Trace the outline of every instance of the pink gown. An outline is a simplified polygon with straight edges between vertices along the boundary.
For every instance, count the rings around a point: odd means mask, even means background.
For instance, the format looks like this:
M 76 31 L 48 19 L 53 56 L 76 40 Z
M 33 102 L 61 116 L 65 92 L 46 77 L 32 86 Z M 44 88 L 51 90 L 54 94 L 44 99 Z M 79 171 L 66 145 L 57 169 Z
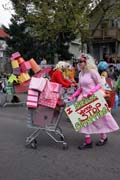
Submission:
M 97 120 L 90 124 L 85 127 L 81 128 L 79 132 L 81 133 L 88 134 L 94 134 L 105 133 L 109 133 L 115 131 L 119 129 L 119 127 L 115 120 L 109 111 L 105 116 Z M 88 72 L 80 72 L 79 77 L 79 83 L 78 83 L 81 90 L 82 88 L 82 92 L 78 97 L 77 101 L 81 100 L 83 97 L 85 95 L 93 88 L 97 85 L 102 85 L 102 81 L 100 76 L 98 72 L 95 70 L 91 70 Z

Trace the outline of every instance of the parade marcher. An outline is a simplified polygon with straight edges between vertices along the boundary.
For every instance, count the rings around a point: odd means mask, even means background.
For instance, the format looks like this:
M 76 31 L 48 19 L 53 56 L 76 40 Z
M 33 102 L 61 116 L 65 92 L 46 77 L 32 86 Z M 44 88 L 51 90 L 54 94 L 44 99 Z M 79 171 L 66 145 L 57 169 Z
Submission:
M 63 74 L 68 67 L 68 63 L 64 61 L 59 61 L 56 66 L 53 72 L 52 71 L 51 81 L 54 82 L 61 84 L 62 86 L 67 88 L 71 86 L 71 85 L 75 85 L 75 82 L 70 82 L 72 81 L 68 80 L 64 77 L 64 74 Z
M 70 95 L 69 100 L 71 100 L 78 96 L 77 101 L 81 101 L 80 100 L 90 96 L 90 95 L 94 94 L 97 90 L 101 90 L 101 92 L 103 92 L 104 95 L 104 91 L 102 91 L 102 84 L 102 80 L 99 73 L 98 72 L 97 67 L 95 64 L 94 58 L 91 56 L 87 54 L 83 54 L 79 56 L 78 61 L 79 66 L 81 70 L 81 71 L 79 74 L 79 81 L 78 83 L 79 87 L 75 93 L 71 96 Z M 93 146 L 93 145 L 90 134 L 100 134 L 100 140 L 95 144 L 98 146 L 102 146 L 106 144 L 108 140 L 106 133 L 109 133 L 115 131 L 119 129 L 119 127 L 109 111 L 107 114 L 93 122 L 85 127 L 81 128 L 79 132 L 85 134 L 85 140 L 83 144 L 79 144 L 81 145 L 78 147 L 81 151 L 81 149 L 92 148 Z
M 55 82 L 60 84 L 63 86 L 61 87 L 67 89 L 72 86 L 76 86 L 76 83 L 74 82 L 72 82 L 64 77 L 64 73 L 68 67 L 69 64 L 67 62 L 63 61 L 59 61 L 56 65 L 51 74 L 51 82 Z M 60 97 L 57 104 L 57 105 L 54 112 L 54 117 L 58 116 L 58 115 L 60 111 L 60 106 L 62 105 L 62 101 Z
M 100 61 L 102 62 L 98 63 L 98 70 L 101 76 L 103 83 L 104 88 L 108 89 L 112 89 L 113 87 L 113 82 L 111 78 L 109 77 L 108 72 L 108 63 L 105 61 Z
M 103 84 L 103 87 L 106 93 L 105 98 L 108 104 L 109 108 L 117 108 L 118 106 L 118 100 L 119 98 L 117 92 L 115 92 L 116 87 L 115 89 L 114 84 L 114 80 L 110 77 L 108 72 L 109 72 L 108 68 L 109 70 L 108 63 L 105 61 L 103 61 L 99 63 L 98 66 L 98 70 L 101 76 Z
M 68 67 L 65 72 L 65 74 L 64 74 L 66 78 L 72 82 L 76 82 L 75 79 L 75 71 L 76 71 L 74 66 L 70 65 L 68 65 Z

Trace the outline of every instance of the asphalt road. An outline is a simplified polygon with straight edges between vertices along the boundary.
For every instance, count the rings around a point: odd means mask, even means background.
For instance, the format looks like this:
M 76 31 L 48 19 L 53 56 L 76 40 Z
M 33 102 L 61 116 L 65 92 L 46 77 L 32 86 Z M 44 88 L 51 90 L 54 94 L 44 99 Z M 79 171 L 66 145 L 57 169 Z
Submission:
M 40 135 L 38 139 L 38 144 L 36 150 L 30 148 L 26 148 L 25 145 L 26 137 L 30 135 L 34 130 L 27 127 L 26 121 L 27 111 L 25 107 L 17 106 L 10 106 L 4 108 L 0 107 L 0 180 L 67 180 L 65 179 L 74 180 L 91 180 L 120 180 L 120 131 L 109 134 L 108 138 L 109 138 L 108 144 L 102 147 L 98 147 L 94 145 L 93 149 L 81 150 L 83 151 L 78 150 L 77 147 L 82 140 L 83 142 L 83 135 L 75 132 L 70 122 L 66 120 L 64 114 L 61 119 L 60 124 L 69 146 L 68 150 L 63 150 L 63 146 L 59 143 L 55 143 L 44 131 L 40 131 Z M 120 126 L 120 108 L 113 111 L 113 115 Z M 94 144 L 98 140 L 98 136 L 94 135 L 92 136 Z

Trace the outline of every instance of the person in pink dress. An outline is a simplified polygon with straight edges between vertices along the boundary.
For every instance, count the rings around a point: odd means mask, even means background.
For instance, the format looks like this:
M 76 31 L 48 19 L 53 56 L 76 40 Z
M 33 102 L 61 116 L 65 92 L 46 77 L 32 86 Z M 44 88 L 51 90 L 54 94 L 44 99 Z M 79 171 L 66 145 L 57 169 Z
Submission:
M 98 72 L 97 67 L 95 63 L 94 59 L 91 55 L 85 54 L 81 54 L 78 59 L 78 65 L 80 68 L 79 78 L 79 82 L 78 83 L 79 87 L 75 93 L 71 96 L 69 98 L 70 101 L 77 97 L 77 101 L 79 101 L 84 98 L 88 97 L 93 94 L 98 90 L 101 90 L 104 96 L 104 92 L 102 86 L 102 80 Z M 80 149 L 92 148 L 93 146 L 93 144 L 91 138 L 91 134 L 100 134 L 100 138 L 98 142 L 96 144 L 97 146 L 101 146 L 105 145 L 108 141 L 107 133 L 109 133 L 115 131 L 119 129 L 119 127 L 115 120 L 109 111 L 106 115 L 99 119 L 98 119 L 85 127 L 81 128 L 79 132 L 85 134 L 85 139 L 84 143 L 80 144 L 78 148 L 78 149 L 82 150 Z

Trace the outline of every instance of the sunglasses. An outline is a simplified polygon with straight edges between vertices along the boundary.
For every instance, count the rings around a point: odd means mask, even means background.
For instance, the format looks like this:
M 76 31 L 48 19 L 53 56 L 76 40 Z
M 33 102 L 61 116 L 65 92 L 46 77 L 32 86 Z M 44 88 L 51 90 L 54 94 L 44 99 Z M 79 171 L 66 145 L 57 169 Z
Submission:
M 78 63 L 82 63 L 87 61 L 79 60 Z

